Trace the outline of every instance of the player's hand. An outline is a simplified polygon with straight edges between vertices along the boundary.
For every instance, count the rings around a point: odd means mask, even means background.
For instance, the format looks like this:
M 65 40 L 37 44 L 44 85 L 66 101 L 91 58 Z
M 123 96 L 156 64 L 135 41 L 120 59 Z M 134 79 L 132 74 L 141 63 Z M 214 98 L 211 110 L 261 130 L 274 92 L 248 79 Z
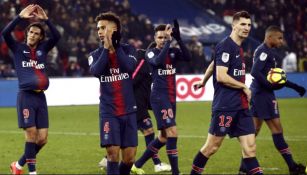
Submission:
M 295 91 L 297 91 L 302 98 L 306 92 L 306 89 L 303 87 L 298 85 L 295 89 Z
M 116 49 L 118 48 L 120 44 L 121 36 L 120 32 L 116 31 L 114 31 L 112 35 L 112 44 L 115 50 Z
M 174 21 L 174 28 L 173 26 L 171 36 L 177 40 L 177 41 L 181 41 L 180 31 L 179 24 L 176 18 Z
M 171 37 L 172 29 L 170 24 L 167 24 L 165 30 L 167 40 L 171 40 Z
M 200 81 L 196 82 L 194 85 L 193 83 L 193 88 L 195 91 L 203 87 L 204 87 L 203 81 Z
M 30 5 L 29 5 L 20 12 L 19 15 L 21 18 L 28 19 L 35 17 L 36 16 L 32 13 L 35 11 L 36 7 L 37 6 L 32 4 Z
M 43 20 L 48 20 L 48 18 L 44 10 L 38 5 L 36 5 L 36 12 L 34 11 L 33 13 L 38 19 Z
M 251 99 L 251 91 L 246 85 L 243 90 L 243 91 L 245 94 L 247 98 L 247 99 L 249 103 Z
M 106 26 L 104 41 L 104 48 L 111 50 L 109 51 L 113 51 L 115 50 L 112 43 L 112 36 L 113 32 L 117 29 L 115 28 L 110 27 L 110 25 L 108 25 Z

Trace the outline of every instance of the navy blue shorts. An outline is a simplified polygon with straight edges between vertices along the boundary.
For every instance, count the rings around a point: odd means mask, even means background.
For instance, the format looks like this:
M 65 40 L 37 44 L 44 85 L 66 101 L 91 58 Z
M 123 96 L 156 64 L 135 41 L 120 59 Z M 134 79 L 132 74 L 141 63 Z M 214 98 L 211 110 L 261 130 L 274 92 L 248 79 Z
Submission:
M 142 120 L 138 120 L 137 122 L 137 126 L 140 131 L 143 131 L 153 127 L 153 125 L 150 117 L 149 117 L 147 118 L 146 118 Z
M 157 122 L 157 126 L 158 130 L 160 130 L 168 128 L 174 126 L 176 126 L 176 120 L 175 122 L 176 116 L 176 103 L 171 103 L 168 99 L 167 97 L 160 96 L 156 95 L 152 95 L 151 98 L 151 105 Z
M 281 117 L 280 116 L 279 113 L 278 104 L 276 99 L 274 93 L 266 92 L 259 92 L 255 93 L 252 93 L 251 106 L 251 108 L 252 116 L 260 119 L 267 120 L 268 120 Z
M 101 147 L 105 147 L 110 145 L 114 145 L 119 146 L 122 148 L 129 147 L 135 147 L 138 145 L 137 126 L 136 117 L 136 113 L 132 113 L 121 116 L 105 115 L 100 115 L 100 133 Z
M 39 129 L 42 128 L 49 128 L 48 113 L 46 98 L 44 92 L 24 91 L 19 91 L 18 93 L 17 100 L 17 104 L 18 124 L 19 128 L 27 128 L 35 126 Z
M 244 110 L 234 111 L 214 111 L 212 114 L 211 122 L 210 124 L 209 133 L 216 136 L 225 136 L 227 133 L 231 138 L 233 137 L 237 137 L 255 133 L 255 129 L 254 125 L 253 120 L 248 109 Z

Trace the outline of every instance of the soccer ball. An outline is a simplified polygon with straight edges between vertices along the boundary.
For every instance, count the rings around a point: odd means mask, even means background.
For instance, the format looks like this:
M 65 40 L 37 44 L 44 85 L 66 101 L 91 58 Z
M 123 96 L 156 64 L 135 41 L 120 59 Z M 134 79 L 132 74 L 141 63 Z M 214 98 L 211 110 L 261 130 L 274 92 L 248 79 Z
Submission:
M 284 70 L 280 68 L 273 68 L 268 72 L 267 79 L 268 81 L 273 84 L 282 84 L 286 83 L 287 79 L 286 78 L 286 74 Z

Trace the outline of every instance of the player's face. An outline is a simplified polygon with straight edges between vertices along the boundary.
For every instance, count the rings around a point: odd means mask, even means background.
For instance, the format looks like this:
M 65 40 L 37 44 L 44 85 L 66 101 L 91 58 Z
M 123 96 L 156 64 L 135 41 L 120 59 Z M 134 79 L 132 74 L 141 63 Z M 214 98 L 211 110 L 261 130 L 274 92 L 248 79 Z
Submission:
M 42 38 L 43 36 L 41 34 L 41 29 L 35 26 L 32 26 L 27 33 L 27 45 L 29 45 L 31 47 L 35 47 L 39 42 Z
M 105 35 L 106 37 L 106 33 L 107 29 L 112 30 L 112 32 L 117 30 L 117 27 L 115 23 L 111 21 L 104 20 L 100 20 L 99 22 L 98 20 L 97 27 L 98 36 L 101 42 L 105 41 L 104 40 Z
M 156 47 L 160 49 L 162 49 L 167 40 L 167 36 L 165 31 L 157 31 L 155 35 L 155 41 L 157 45 Z
M 239 20 L 234 22 L 233 25 L 233 29 L 236 35 L 240 38 L 247 38 L 251 29 L 251 19 L 246 18 L 242 18 L 242 16 Z
M 284 42 L 283 33 L 279 32 L 274 32 L 270 37 L 270 41 L 272 46 L 278 48 L 282 46 L 283 46 Z

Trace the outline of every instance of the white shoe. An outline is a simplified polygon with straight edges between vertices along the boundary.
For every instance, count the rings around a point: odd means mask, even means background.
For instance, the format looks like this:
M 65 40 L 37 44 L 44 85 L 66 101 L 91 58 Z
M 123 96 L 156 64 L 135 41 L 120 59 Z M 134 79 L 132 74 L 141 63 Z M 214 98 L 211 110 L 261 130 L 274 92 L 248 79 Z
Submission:
M 100 169 L 105 169 L 106 171 L 107 167 L 107 158 L 105 157 L 103 157 L 101 161 L 98 163 L 98 167 L 102 168 Z
M 154 166 L 154 170 L 156 173 L 161 172 L 170 172 L 171 170 L 171 166 L 169 164 L 165 163 L 161 163 L 159 164 L 158 164 Z

